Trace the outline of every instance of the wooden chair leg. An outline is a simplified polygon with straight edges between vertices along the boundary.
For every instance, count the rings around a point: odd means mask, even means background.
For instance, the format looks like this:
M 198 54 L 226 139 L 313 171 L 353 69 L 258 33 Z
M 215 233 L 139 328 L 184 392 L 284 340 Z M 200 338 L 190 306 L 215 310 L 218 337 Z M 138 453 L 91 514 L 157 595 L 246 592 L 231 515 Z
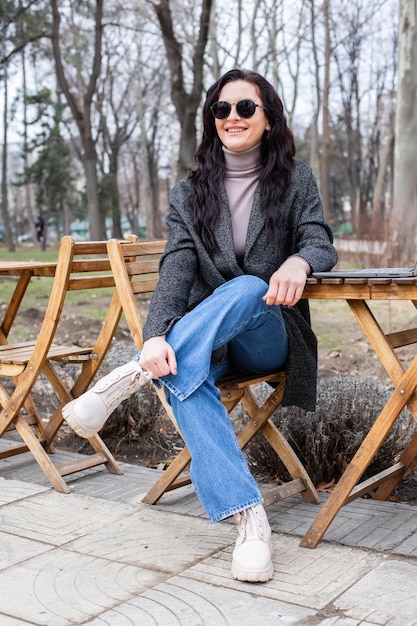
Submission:
M 179 481 L 175 482 L 178 477 L 190 462 L 191 458 L 188 448 L 184 447 L 183 449 L 165 471 L 159 479 L 151 488 L 147 493 L 142 500 L 143 503 L 150 504 L 155 504 L 165 492 L 190 483 L 192 481 L 188 477 Z
M 23 417 L 19 416 L 15 420 L 15 426 L 29 450 L 34 457 L 56 491 L 63 493 L 70 493 L 70 489 L 65 482 L 50 459 L 42 446 L 26 421 Z
M 291 476 L 293 480 L 285 484 L 269 490 L 264 496 L 265 506 L 300 492 L 305 501 L 315 503 L 320 501 L 319 496 L 302 464 L 291 447 L 269 418 L 282 401 L 283 391 L 283 384 L 274 390 L 264 404 L 260 406 L 248 386 L 244 387 L 238 387 L 228 386 L 221 389 L 223 403 L 229 413 L 241 400 L 250 418 L 238 435 L 238 442 L 242 449 L 249 443 L 257 432 L 262 432 L 272 447 L 280 457 Z M 159 479 L 152 487 L 141 501 L 147 504 L 155 504 L 166 491 L 175 489 L 191 482 L 189 477 L 177 480 L 179 476 L 191 460 L 189 450 L 185 447 Z
M 263 434 L 284 464 L 291 476 L 294 480 L 301 479 L 303 486 L 301 493 L 304 500 L 311 503 L 320 503 L 320 497 L 304 467 L 300 461 L 292 448 L 274 424 L 269 420 L 262 429 Z
M 88 440 L 90 444 L 97 454 L 103 454 L 106 458 L 104 464 L 109 473 L 116 475 L 122 475 L 123 473 L 119 466 L 117 464 L 114 458 L 102 439 L 99 435 L 95 435 Z

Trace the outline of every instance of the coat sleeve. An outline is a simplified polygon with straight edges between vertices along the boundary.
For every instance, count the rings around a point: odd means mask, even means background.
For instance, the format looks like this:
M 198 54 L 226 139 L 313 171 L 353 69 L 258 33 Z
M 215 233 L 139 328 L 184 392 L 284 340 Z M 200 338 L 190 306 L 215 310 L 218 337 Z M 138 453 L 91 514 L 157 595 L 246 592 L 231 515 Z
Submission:
M 333 245 L 333 236 L 332 231 L 324 217 L 322 204 L 316 182 L 311 169 L 305 164 L 297 163 L 295 174 L 296 183 L 294 187 L 296 191 L 292 201 L 295 212 L 293 227 L 293 249 L 297 250 L 296 254 L 308 262 L 312 271 L 328 271 L 337 263 L 337 253 Z

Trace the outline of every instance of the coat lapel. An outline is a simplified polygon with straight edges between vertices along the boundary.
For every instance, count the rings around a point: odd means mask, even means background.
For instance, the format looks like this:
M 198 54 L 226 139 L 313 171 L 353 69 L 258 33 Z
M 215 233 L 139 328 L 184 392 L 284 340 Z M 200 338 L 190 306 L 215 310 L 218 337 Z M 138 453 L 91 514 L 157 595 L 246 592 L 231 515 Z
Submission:
M 229 204 L 225 188 L 222 182 L 220 191 L 221 199 L 220 216 L 214 228 L 214 236 L 224 258 L 232 271 L 236 275 L 241 275 L 242 271 L 237 262 L 234 246 L 232 225 Z
M 265 224 L 265 217 L 261 211 L 260 200 L 260 189 L 259 184 L 256 188 L 248 227 L 248 231 L 246 240 L 245 253 L 245 258 L 249 252 L 256 242 Z

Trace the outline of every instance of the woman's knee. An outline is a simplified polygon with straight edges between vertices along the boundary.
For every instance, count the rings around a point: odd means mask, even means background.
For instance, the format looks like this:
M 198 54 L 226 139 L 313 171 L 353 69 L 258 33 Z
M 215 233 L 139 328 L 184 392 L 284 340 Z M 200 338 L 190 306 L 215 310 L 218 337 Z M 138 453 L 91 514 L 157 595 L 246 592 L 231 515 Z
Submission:
M 256 297 L 262 297 L 266 292 L 268 288 L 268 284 L 262 279 L 256 276 L 252 275 L 243 275 L 234 278 L 227 282 L 226 284 L 229 290 L 234 291 L 240 295 L 244 294 L 248 294 L 252 295 Z

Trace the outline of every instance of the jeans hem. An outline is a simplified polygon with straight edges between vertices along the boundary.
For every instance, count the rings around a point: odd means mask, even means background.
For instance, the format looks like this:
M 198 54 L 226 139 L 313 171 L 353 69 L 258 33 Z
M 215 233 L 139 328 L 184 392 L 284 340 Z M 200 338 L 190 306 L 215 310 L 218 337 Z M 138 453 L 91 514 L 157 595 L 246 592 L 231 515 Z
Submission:
M 216 523 L 234 515 L 234 514 L 244 510 L 248 508 L 264 502 L 262 496 L 258 497 L 248 501 L 244 504 L 233 507 L 228 508 L 224 513 L 213 516 L 209 516 L 209 518 L 212 523 Z

